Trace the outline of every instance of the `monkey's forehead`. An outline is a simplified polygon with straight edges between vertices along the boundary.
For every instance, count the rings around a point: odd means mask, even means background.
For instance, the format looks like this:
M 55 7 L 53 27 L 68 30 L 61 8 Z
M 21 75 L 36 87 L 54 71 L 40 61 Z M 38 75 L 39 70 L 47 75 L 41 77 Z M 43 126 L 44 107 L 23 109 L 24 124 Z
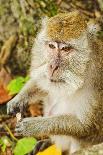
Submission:
M 58 40 L 62 41 L 60 40 L 67 41 L 69 39 L 79 38 L 79 37 L 84 30 L 86 30 L 87 26 L 87 22 L 84 17 L 84 16 L 79 13 L 80 12 L 75 11 L 74 12 L 66 13 L 61 13 L 55 16 L 50 18 L 47 25 L 47 31 L 48 37 L 53 39 L 54 40 Z

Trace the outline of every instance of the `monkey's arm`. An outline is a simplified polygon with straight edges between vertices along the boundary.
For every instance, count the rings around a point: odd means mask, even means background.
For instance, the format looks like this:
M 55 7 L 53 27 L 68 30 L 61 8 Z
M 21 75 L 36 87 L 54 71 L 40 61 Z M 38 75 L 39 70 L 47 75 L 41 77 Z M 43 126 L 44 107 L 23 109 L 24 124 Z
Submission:
M 53 135 L 70 135 L 81 138 L 90 134 L 90 129 L 88 125 L 87 126 L 81 123 L 79 119 L 74 116 L 70 115 L 62 115 L 58 116 L 45 117 L 33 118 L 26 118 L 22 120 L 22 121 L 17 124 L 16 128 L 16 132 L 21 135 L 28 136 L 37 136 L 37 137 Z
M 46 92 L 45 92 L 39 88 L 35 81 L 36 80 L 30 79 L 25 85 L 18 95 L 17 95 L 11 100 L 7 103 L 7 113 L 10 114 L 14 114 L 18 112 L 21 112 L 22 113 L 27 106 L 29 101 L 32 100 L 35 102 L 36 101 L 39 99 L 39 100 L 43 98 L 46 94 Z

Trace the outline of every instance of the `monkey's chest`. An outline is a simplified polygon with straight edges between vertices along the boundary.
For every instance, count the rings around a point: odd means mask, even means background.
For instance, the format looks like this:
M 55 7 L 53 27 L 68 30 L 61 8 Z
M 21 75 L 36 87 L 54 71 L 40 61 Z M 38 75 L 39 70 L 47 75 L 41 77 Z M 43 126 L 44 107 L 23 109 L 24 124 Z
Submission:
M 68 93 L 62 89 L 62 91 L 59 91 L 59 90 L 55 92 L 51 93 L 50 94 L 47 98 L 45 102 L 44 113 L 45 116 L 52 116 L 64 114 L 70 114 L 74 115 L 79 119 L 82 121 L 85 121 L 86 115 L 85 115 L 89 107 L 88 100 L 86 100 L 84 99 L 88 97 L 87 95 L 87 97 L 82 93 L 79 95 L 68 96 Z
M 57 94 L 57 95 L 53 97 L 49 96 L 46 102 L 48 102 L 44 105 L 46 105 L 44 109 L 44 112 L 45 116 L 55 115 L 62 114 L 75 114 L 75 109 L 76 109 L 74 105 L 71 103 L 69 101 L 68 97 L 60 95 L 61 94 Z

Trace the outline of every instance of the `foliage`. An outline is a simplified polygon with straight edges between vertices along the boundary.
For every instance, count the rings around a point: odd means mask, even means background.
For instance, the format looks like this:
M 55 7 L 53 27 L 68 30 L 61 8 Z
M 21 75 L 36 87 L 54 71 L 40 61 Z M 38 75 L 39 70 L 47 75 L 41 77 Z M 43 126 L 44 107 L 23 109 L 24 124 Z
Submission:
M 7 136 L 2 136 L 4 137 L 0 138 L 0 144 L 2 153 L 3 152 L 5 152 L 6 148 L 6 147 L 11 145 L 11 141 L 10 140 Z
M 24 138 L 23 138 L 19 140 L 18 141 L 14 150 L 14 155 L 24 155 L 30 152 L 30 150 L 31 152 L 34 147 L 36 143 L 37 142 L 35 138 L 31 137 L 27 137 L 29 138 L 26 137 Z
M 30 18 L 31 17 L 28 18 L 21 16 L 20 21 L 20 29 L 21 33 L 23 33 L 26 37 L 28 33 L 30 35 L 35 34 L 35 32 L 34 21 L 32 17 Z
M 10 95 L 14 95 L 18 93 L 27 81 L 28 81 L 29 77 L 28 76 L 24 78 L 25 77 L 18 76 L 20 77 L 18 77 L 15 79 L 14 79 L 8 84 L 7 89 L 9 91 Z
M 32 137 L 28 137 L 22 138 L 15 143 L 10 140 L 7 136 L 2 136 L 4 137 L 0 138 L 0 147 L 2 152 L 6 152 L 6 148 L 8 147 L 12 147 L 12 148 L 14 155 L 24 155 L 31 152 L 35 146 L 37 142 L 37 141 L 36 139 Z M 49 155 L 47 154 L 52 155 L 61 155 L 61 150 L 55 147 L 57 146 L 53 145 L 47 148 L 47 149 L 42 152 L 37 153 L 37 155 Z

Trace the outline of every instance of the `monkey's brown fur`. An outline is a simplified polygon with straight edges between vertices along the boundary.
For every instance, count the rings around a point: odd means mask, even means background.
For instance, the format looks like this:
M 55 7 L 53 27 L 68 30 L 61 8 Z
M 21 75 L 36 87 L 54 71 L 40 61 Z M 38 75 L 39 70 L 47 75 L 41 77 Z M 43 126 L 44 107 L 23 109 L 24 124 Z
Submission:
M 61 41 L 67 41 L 69 36 L 69 39 L 78 38 L 81 34 L 86 28 L 87 26 L 87 22 L 82 14 L 81 16 L 80 13 L 77 11 L 74 12 L 68 13 L 63 13 L 56 15 L 56 16 L 49 19 L 47 27 L 47 32 L 48 36 L 54 40 Z

